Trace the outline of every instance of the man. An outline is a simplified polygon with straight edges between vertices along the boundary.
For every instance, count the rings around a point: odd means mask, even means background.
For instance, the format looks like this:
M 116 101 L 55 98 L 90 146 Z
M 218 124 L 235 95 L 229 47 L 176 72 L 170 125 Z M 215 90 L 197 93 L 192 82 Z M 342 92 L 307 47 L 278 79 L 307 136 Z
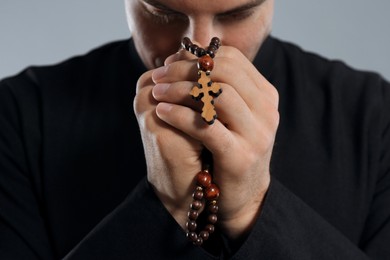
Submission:
M 1 152 L 0 165 L 0 230 L 0 257 L 7 259 L 210 259 L 218 258 L 250 259 L 385 259 L 389 252 L 386 241 L 390 239 L 389 221 L 390 179 L 389 84 L 377 75 L 353 71 L 343 64 L 328 61 L 268 36 L 271 28 L 273 8 L 273 0 L 208 1 L 142 0 L 129 0 L 125 2 L 133 40 L 109 44 L 82 57 L 75 58 L 53 67 L 30 68 L 15 77 L 3 80 L 0 87 Z M 196 176 L 205 163 L 204 150 L 211 152 L 213 181 L 220 187 L 218 219 L 215 232 L 200 246 L 195 246 L 184 236 Z M 202 104 L 193 100 L 189 94 L 198 78 L 197 58 L 185 50 L 178 51 L 181 39 L 186 36 L 205 48 L 213 37 L 220 37 L 222 44 L 214 58 L 214 68 L 208 76 L 222 87 L 223 93 L 213 100 L 218 117 L 212 125 L 205 124 L 200 115 Z M 130 111 L 134 99 L 134 114 Z

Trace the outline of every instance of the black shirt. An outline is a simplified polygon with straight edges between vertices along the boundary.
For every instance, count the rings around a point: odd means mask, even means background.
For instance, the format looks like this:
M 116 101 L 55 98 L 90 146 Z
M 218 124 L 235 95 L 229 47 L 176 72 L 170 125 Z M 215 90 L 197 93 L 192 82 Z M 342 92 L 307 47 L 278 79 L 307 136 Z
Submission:
M 185 233 L 169 214 L 155 195 L 145 179 L 146 169 L 142 143 L 132 106 L 137 78 L 146 70 L 135 51 L 132 40 L 111 43 L 80 57 L 73 58 L 55 66 L 31 67 L 16 76 L 5 79 L 0 83 L 0 259 L 82 259 L 211 259 L 215 258 L 248 259 L 364 259 L 368 256 L 374 259 L 390 259 L 390 85 L 377 74 L 356 71 L 337 61 L 330 61 L 302 50 L 294 45 L 269 37 L 263 45 L 253 64 L 278 90 L 280 97 L 280 122 L 271 163 L 271 184 L 261 213 L 253 229 L 244 241 L 229 241 L 220 253 L 210 252 L 192 245 L 185 237 Z

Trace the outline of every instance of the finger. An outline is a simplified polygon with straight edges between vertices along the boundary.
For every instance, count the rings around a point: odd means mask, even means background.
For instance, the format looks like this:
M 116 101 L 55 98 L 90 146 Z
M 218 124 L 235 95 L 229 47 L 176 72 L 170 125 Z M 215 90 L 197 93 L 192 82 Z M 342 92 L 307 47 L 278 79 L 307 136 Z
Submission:
M 242 134 L 243 132 L 250 131 L 247 126 L 250 126 L 250 122 L 249 118 L 252 113 L 249 108 L 245 102 L 242 98 L 232 86 L 225 84 L 220 84 L 223 90 L 222 94 L 212 100 L 214 105 L 218 120 L 222 122 L 229 130 Z
M 167 57 L 165 61 L 164 60 L 164 65 L 168 65 L 174 62 L 181 60 L 196 60 L 198 59 L 196 56 L 189 52 L 183 49 L 180 50 L 174 54 L 171 55 Z
M 179 105 L 161 102 L 156 106 L 156 114 L 161 120 L 197 140 L 203 143 L 204 146 L 213 153 L 220 154 L 231 148 L 234 142 L 234 135 L 227 129 L 226 129 L 222 123 L 218 121 L 211 125 L 206 124 L 201 118 L 197 112 L 187 107 L 181 106 Z
M 154 85 L 154 84 L 151 78 L 152 72 L 153 71 L 149 71 L 145 73 L 137 80 L 136 94 L 134 98 L 133 104 L 134 110 L 137 116 L 148 110 L 150 110 L 151 107 L 156 105 L 157 101 L 155 100 L 151 94 L 152 89 Z
M 186 80 L 193 81 L 197 81 L 197 65 L 195 60 L 179 60 L 181 61 L 174 62 L 170 64 L 160 67 L 154 70 L 152 74 L 152 79 L 154 83 L 168 83 Z
M 201 104 L 191 97 L 190 92 L 195 84 L 194 82 L 186 81 L 180 81 L 182 82 L 164 83 L 159 83 L 154 86 L 152 92 L 153 97 L 159 102 L 164 102 L 177 104 L 189 107 L 197 111 L 201 111 Z
M 143 88 L 147 86 L 154 85 L 152 78 L 153 70 L 145 72 L 141 75 L 136 84 L 136 94 Z
M 218 117 L 225 125 L 229 125 L 229 129 L 240 132 L 239 130 L 247 123 L 247 115 L 251 113 L 246 104 L 234 89 L 230 86 L 225 84 L 221 84 L 222 89 L 224 89 L 224 94 L 213 99 L 216 111 L 217 111 Z M 194 87 L 194 83 L 185 81 L 186 82 L 164 83 L 160 83 L 155 85 L 152 92 L 154 98 L 158 101 L 186 106 L 198 112 L 202 111 L 202 107 L 210 104 L 205 104 L 201 101 L 197 101 L 190 96 L 190 90 Z
M 257 70 L 253 70 L 253 66 L 248 60 L 248 63 L 244 62 L 238 65 L 236 60 L 224 57 L 215 59 L 215 65 L 210 77 L 217 82 L 224 82 L 234 87 L 239 94 L 245 101 L 252 110 L 258 110 L 260 102 L 259 98 L 266 98 L 272 103 L 274 107 L 278 108 L 278 94 L 276 88 L 263 77 Z

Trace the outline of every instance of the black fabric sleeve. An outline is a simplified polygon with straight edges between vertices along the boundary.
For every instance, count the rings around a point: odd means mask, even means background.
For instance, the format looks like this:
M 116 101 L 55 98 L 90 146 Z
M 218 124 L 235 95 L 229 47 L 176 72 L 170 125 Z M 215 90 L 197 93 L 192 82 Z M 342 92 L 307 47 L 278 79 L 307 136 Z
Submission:
M 222 258 L 213 256 L 201 248 L 194 246 L 186 240 L 184 232 L 169 214 L 155 195 L 145 178 L 121 205 L 101 222 L 65 259 L 69 260 L 80 259 L 214 259 Z M 350 241 L 301 200 L 288 190 L 277 180 L 273 177 L 262 212 L 256 224 L 247 239 L 231 259 L 370 259 L 359 247 Z M 380 254 L 371 259 L 384 259 L 387 255 Z M 385 241 L 379 241 L 378 249 L 384 246 Z
M 185 238 L 185 233 L 159 201 L 150 185 L 145 178 L 139 184 L 119 207 L 108 216 L 65 258 L 66 260 L 87 259 L 217 259 L 208 253 L 200 247 L 196 247 Z
M 358 247 L 351 242 L 300 199 L 287 189 L 276 179 L 272 178 L 271 183 L 261 214 L 256 223 L 248 238 L 232 258 L 233 259 L 369 259 Z
M 381 107 L 380 119 L 382 129 L 380 138 L 381 142 L 379 169 L 379 173 L 376 182 L 375 194 L 371 203 L 370 208 L 360 246 L 374 259 L 390 259 L 390 83 L 383 81 L 379 100 L 378 101 Z
M 30 98 L 34 98 L 36 95 L 34 88 L 27 89 L 19 94 L 25 97 L 22 103 L 15 97 L 16 93 L 4 81 L 0 83 L 0 259 L 11 259 L 15 260 L 22 259 L 53 259 L 50 242 L 46 230 L 43 213 L 41 200 L 38 188 L 31 184 L 37 181 L 29 174 L 38 167 L 38 158 L 32 159 L 34 155 L 26 153 L 26 147 L 31 146 L 39 146 L 35 142 L 37 138 L 26 138 L 26 135 L 37 136 L 35 129 L 28 125 L 22 125 L 31 120 L 35 120 L 36 114 L 36 106 L 32 106 L 23 116 L 20 112 L 23 106 L 29 106 Z M 24 81 L 20 77 L 17 81 Z M 27 118 L 21 120 L 22 116 Z

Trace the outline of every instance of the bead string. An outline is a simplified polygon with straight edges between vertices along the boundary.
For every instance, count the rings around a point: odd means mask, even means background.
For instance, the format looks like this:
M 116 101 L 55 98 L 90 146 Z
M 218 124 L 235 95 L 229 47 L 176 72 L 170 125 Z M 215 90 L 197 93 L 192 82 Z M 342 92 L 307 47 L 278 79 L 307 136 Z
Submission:
M 193 200 L 189 208 L 188 215 L 188 219 L 186 223 L 186 236 L 194 245 L 201 246 L 215 230 L 215 224 L 218 219 L 217 215 L 218 211 L 218 200 L 220 193 L 219 187 L 214 183 L 212 181 L 212 177 L 207 167 L 206 169 L 199 172 L 196 177 L 196 187 L 192 195 Z M 194 86 L 190 93 L 195 99 L 201 99 L 204 103 L 202 116 L 208 124 L 212 124 L 216 118 L 216 114 L 214 110 L 212 98 L 206 100 L 206 98 L 218 96 L 222 91 L 219 85 L 213 82 L 208 78 L 214 66 L 213 58 L 221 45 L 219 38 L 215 37 L 212 38 L 209 45 L 206 49 L 202 48 L 195 44 L 187 37 L 182 40 L 181 44 L 183 48 L 199 58 L 197 63 L 199 76 L 198 85 Z M 206 225 L 202 228 L 198 227 L 197 219 L 201 213 L 208 213 Z M 211 111 L 211 115 L 205 113 L 205 107 L 207 113 Z
M 192 42 L 188 37 L 184 37 L 181 44 L 183 48 L 190 52 L 199 58 L 203 56 L 208 55 L 212 58 L 214 58 L 217 51 L 221 44 L 220 39 L 217 37 L 213 37 L 210 42 L 209 46 L 205 49 L 202 48 L 197 45 L 192 43 Z
M 212 177 L 207 169 L 199 172 L 196 177 L 197 185 L 195 190 L 192 195 L 193 199 L 192 203 L 190 205 L 190 209 L 188 212 L 188 221 L 186 222 L 186 226 L 187 230 L 186 235 L 189 240 L 193 242 L 193 244 L 199 246 L 203 244 L 209 237 L 215 230 L 215 226 L 214 226 L 218 219 L 217 215 L 218 211 L 218 198 L 220 194 L 218 186 L 212 182 Z M 198 218 L 203 208 L 210 213 L 207 218 L 208 224 L 207 223 L 203 229 L 199 228 L 196 221 Z

